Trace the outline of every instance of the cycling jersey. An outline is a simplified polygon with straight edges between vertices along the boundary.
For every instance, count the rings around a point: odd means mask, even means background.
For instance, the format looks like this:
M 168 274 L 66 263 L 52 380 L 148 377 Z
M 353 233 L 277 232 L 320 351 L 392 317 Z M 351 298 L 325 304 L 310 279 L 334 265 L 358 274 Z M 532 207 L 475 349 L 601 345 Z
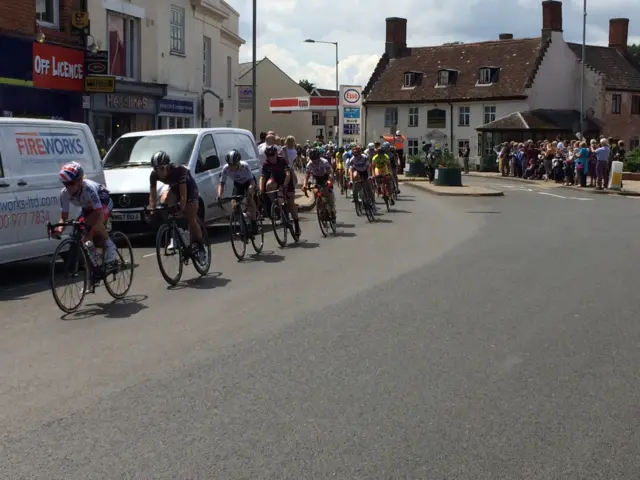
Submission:
M 376 170 L 376 175 L 385 175 L 389 173 L 390 163 L 389 156 L 385 154 L 378 153 L 373 156 L 372 161 L 373 166 Z
M 286 177 L 286 173 L 290 172 L 290 168 L 286 160 L 282 157 L 278 155 L 276 162 L 272 163 L 269 161 L 263 164 L 262 169 L 261 176 L 267 180 L 271 179 L 277 183 L 279 187 L 283 186 Z M 295 191 L 295 186 L 291 178 L 288 185 L 288 191 Z
M 152 171 L 150 178 L 150 183 L 151 187 L 155 187 L 157 182 L 161 182 L 169 186 L 170 190 L 175 197 L 179 199 L 179 186 L 185 184 L 187 189 L 187 202 L 190 203 L 197 202 L 199 198 L 198 187 L 188 168 L 182 165 L 172 164 L 167 165 L 167 172 L 164 179 L 160 179 L 156 171 Z
M 320 158 L 317 163 L 310 161 L 307 163 L 306 170 L 307 173 L 313 175 L 315 178 L 328 176 L 331 170 L 331 166 L 329 162 L 324 158 Z
M 368 158 L 364 155 L 353 155 L 350 162 L 350 167 L 353 167 L 355 171 L 362 172 L 366 172 L 370 164 Z
M 240 161 L 237 169 L 233 170 L 229 165 L 225 165 L 222 170 L 220 181 L 221 185 L 225 183 L 228 176 L 234 183 L 243 184 L 254 180 L 254 176 L 248 163 L 244 161 Z
M 81 208 L 84 216 L 86 216 L 93 211 L 103 209 L 105 206 L 109 211 L 112 207 L 112 202 L 108 190 L 102 185 L 94 181 L 85 178 L 82 182 L 82 187 L 72 196 L 65 187 L 63 188 L 60 195 L 60 200 L 61 210 L 63 214 L 69 214 L 70 206 L 72 204 Z

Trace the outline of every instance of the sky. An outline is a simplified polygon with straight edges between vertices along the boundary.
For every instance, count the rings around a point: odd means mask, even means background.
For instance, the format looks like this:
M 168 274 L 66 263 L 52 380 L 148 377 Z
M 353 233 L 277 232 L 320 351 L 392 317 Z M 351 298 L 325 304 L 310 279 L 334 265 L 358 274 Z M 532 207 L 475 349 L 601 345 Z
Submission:
M 497 39 L 499 33 L 513 33 L 516 38 L 539 37 L 542 23 L 541 0 L 257 0 L 257 60 L 267 57 L 296 81 L 307 79 L 320 88 L 335 89 L 335 49 L 333 45 L 303 43 L 306 38 L 339 43 L 339 84 L 360 85 L 365 86 L 384 49 L 385 37 L 385 17 L 393 16 L 407 18 L 407 42 L 409 47 L 436 45 L 452 41 L 470 42 Z M 622 17 L 631 19 L 628 43 L 640 43 L 640 0 L 588 0 L 587 31 L 587 43 L 604 45 L 608 44 L 608 23 L 610 18 Z M 240 62 L 252 61 L 252 0 L 227 0 L 240 14 L 240 35 L 247 43 L 240 49 Z M 581 43 L 583 0 L 563 0 L 563 27 L 565 40 Z

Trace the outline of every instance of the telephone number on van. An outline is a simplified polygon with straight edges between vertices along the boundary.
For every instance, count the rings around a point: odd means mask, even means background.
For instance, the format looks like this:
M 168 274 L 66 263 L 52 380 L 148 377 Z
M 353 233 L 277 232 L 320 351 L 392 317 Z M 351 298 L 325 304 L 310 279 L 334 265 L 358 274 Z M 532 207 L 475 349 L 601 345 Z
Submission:
M 43 225 L 51 221 L 50 212 L 43 210 L 36 210 L 36 211 L 12 213 L 10 214 L 0 214 L 0 230 L 14 228 L 18 228 L 25 227 L 29 225 Z

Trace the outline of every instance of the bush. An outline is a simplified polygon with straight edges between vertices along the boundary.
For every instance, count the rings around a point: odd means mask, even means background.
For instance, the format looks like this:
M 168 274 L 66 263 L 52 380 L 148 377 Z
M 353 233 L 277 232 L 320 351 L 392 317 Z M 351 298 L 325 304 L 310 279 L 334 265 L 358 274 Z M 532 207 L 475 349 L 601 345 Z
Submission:
M 438 164 L 439 168 L 461 169 L 461 165 L 454 157 L 449 151 L 444 151 Z
M 635 149 L 627 153 L 625 158 L 623 167 L 623 171 L 635 173 L 636 172 L 640 172 L 640 149 Z
M 420 156 L 416 155 L 411 155 L 407 157 L 406 162 L 407 164 L 420 163 L 425 164 L 425 159 Z

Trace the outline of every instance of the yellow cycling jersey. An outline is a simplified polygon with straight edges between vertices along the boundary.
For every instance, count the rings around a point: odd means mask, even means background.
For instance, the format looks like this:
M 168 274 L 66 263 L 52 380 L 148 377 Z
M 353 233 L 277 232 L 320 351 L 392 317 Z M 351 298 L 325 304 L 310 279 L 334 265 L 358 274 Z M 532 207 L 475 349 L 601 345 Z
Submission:
M 336 157 L 335 155 L 336 161 L 336 169 L 343 169 L 344 162 L 343 161 L 343 155 L 345 154 L 336 153 Z
M 389 174 L 390 168 L 390 160 L 388 155 L 384 154 L 375 154 L 372 159 L 372 166 L 374 167 L 376 176 L 385 175 Z

